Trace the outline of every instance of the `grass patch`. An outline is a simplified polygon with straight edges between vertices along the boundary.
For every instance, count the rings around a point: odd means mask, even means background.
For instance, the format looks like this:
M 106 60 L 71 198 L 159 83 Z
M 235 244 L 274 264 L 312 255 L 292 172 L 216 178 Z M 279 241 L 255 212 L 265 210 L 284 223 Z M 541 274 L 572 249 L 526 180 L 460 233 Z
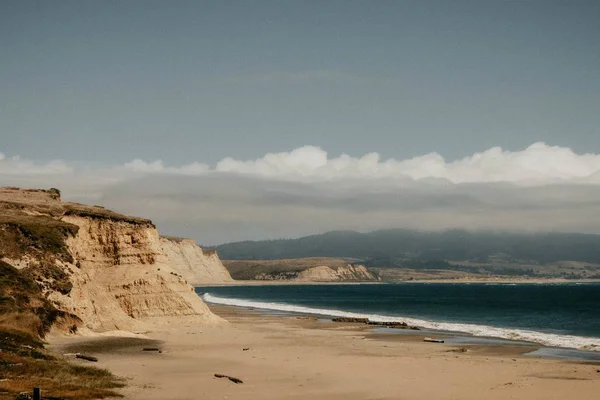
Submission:
M 59 310 L 43 296 L 40 286 L 34 280 L 28 271 L 24 270 L 20 271 L 5 262 L 0 261 L 0 329 L 11 331 L 20 331 L 41 338 L 46 334 L 55 323 L 72 321 L 78 323 L 78 317 Z
M 5 262 L 0 261 L 0 350 L 0 399 L 14 399 L 20 392 L 31 392 L 33 387 L 41 387 L 45 396 L 68 399 L 100 399 L 110 397 L 122 397 L 114 390 L 124 386 L 124 380 L 113 375 L 108 370 L 73 364 L 63 357 L 58 357 L 45 349 L 42 339 L 52 326 L 58 323 L 70 323 L 77 322 L 78 318 L 57 309 L 44 297 L 38 284 L 27 273 L 18 270 Z
M 1 255 L 11 258 L 20 258 L 24 255 L 29 255 L 36 258 L 43 259 L 48 258 L 49 255 L 64 261 L 72 262 L 72 257 L 65 242 L 66 238 L 70 236 L 74 236 L 78 230 L 77 226 L 46 216 L 34 216 L 17 213 L 0 214 L 0 244 L 2 242 Z
M 114 390 L 125 386 L 124 379 L 115 377 L 108 370 L 92 367 L 76 365 L 63 358 L 56 358 L 46 353 L 46 358 L 38 359 L 2 352 L 0 356 L 0 375 L 2 379 L 0 383 L 0 399 L 14 399 L 19 393 L 32 391 L 33 387 L 41 387 L 44 396 L 68 399 L 101 399 L 111 397 L 123 397 Z

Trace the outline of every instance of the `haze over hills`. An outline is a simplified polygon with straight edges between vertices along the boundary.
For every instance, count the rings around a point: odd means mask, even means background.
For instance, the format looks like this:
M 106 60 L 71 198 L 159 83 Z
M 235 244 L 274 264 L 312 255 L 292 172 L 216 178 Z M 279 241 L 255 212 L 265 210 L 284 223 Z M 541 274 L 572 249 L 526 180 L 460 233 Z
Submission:
M 439 232 L 425 232 L 402 229 L 392 229 L 362 233 L 351 231 L 335 231 L 300 238 L 262 241 L 248 241 L 224 244 L 215 247 L 222 258 L 228 260 L 267 260 L 315 257 L 343 257 L 355 259 L 362 264 L 371 268 L 424 270 L 449 270 L 488 274 L 582 278 L 600 278 L 600 235 L 571 233 L 514 233 L 455 230 Z

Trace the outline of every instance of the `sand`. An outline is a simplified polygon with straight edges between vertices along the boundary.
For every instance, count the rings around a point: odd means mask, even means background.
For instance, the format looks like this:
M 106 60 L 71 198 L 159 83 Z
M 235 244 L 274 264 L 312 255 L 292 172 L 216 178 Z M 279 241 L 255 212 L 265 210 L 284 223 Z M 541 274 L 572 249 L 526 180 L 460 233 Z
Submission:
M 222 326 L 208 327 L 174 325 L 144 334 L 150 339 L 54 337 L 50 347 L 64 353 L 83 352 L 99 357 L 98 365 L 128 378 L 128 385 L 122 392 L 126 399 L 349 399 L 421 399 L 425 400 L 538 399 L 600 399 L 600 366 L 538 358 L 522 355 L 533 348 L 518 346 L 466 346 L 467 352 L 457 351 L 458 347 L 446 344 L 424 343 L 419 335 L 375 335 L 361 325 L 325 322 L 319 320 L 292 316 L 266 316 L 254 311 L 244 311 L 238 308 L 210 305 L 212 311 L 231 322 Z M 214 377 L 215 373 L 233 376 L 243 380 L 243 385 Z M 145 347 L 160 347 L 162 353 L 141 351 Z

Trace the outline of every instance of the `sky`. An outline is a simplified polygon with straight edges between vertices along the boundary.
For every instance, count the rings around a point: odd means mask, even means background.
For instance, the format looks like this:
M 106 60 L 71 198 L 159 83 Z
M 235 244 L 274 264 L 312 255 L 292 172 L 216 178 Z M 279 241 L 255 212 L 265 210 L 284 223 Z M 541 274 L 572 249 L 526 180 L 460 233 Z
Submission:
M 249 239 L 292 237 L 335 229 L 367 230 L 394 227 L 425 229 L 452 228 L 600 232 L 600 223 L 590 217 L 600 212 L 600 70 L 600 1 L 459 1 L 151 1 L 4 1 L 0 3 L 0 185 L 62 188 L 64 199 L 104 205 L 126 213 L 153 218 L 162 233 L 192 237 L 204 244 Z

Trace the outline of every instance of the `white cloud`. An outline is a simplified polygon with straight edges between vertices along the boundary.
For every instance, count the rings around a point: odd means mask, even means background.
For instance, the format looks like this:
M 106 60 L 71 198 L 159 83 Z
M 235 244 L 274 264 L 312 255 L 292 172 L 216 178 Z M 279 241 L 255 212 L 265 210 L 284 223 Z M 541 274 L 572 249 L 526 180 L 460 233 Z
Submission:
M 600 232 L 600 221 L 589 216 L 600 214 L 600 154 L 577 154 L 568 148 L 537 143 L 518 151 L 506 151 L 496 147 L 449 163 L 436 152 L 406 160 L 382 159 L 378 153 L 369 153 L 359 157 L 344 155 L 330 157 L 322 148 L 306 146 L 287 152 L 271 153 L 254 160 L 238 160 L 228 157 L 212 166 L 199 162 L 171 166 L 161 160 L 147 161 L 137 159 L 121 165 L 95 167 L 77 162 L 56 161 L 41 163 L 0 154 L 0 181 L 2 185 L 29 187 L 59 187 L 66 200 L 100 204 L 121 212 L 152 218 L 165 233 L 191 236 L 205 243 L 302 235 L 334 229 L 370 230 L 379 228 L 406 227 L 423 229 L 474 228 Z
M 289 181 L 312 181 L 316 182 L 351 179 L 380 179 L 394 181 L 419 180 L 432 178 L 445 179 L 453 183 L 481 183 L 504 182 L 524 185 L 563 182 L 600 183 L 600 154 L 577 154 L 567 147 L 551 146 L 541 143 L 536 143 L 524 149 L 517 151 L 506 151 L 497 146 L 458 160 L 447 162 L 439 153 L 432 153 L 404 160 L 388 159 L 383 161 L 378 153 L 368 153 L 360 157 L 353 157 L 345 154 L 331 158 L 323 149 L 313 146 L 304 146 L 288 152 L 269 153 L 255 160 L 237 160 L 228 156 L 213 166 L 198 162 L 181 165 L 167 165 L 161 160 L 149 161 L 135 159 L 120 166 L 108 166 L 94 169 L 94 173 L 124 179 L 139 175 L 154 174 L 169 174 L 193 176 L 218 173 L 231 174 Z M 72 164 L 58 159 L 43 164 L 17 157 L 7 157 L 0 152 L 0 175 L 35 175 L 77 173 L 83 171 Z
M 146 162 L 140 159 L 134 159 L 133 161 L 129 162 L 124 165 L 125 169 L 135 172 L 142 173 L 163 173 L 170 174 L 193 175 L 198 175 L 208 173 L 210 169 L 208 165 L 196 162 L 177 167 L 171 167 L 165 166 L 162 160 L 158 160 L 151 162 Z
M 217 164 L 214 170 L 262 177 L 274 177 L 285 180 L 307 179 L 320 180 L 330 180 L 348 178 L 409 179 L 418 180 L 428 178 L 443 178 L 455 183 L 480 183 L 499 182 L 522 183 L 543 183 L 574 180 L 593 176 L 600 171 L 600 154 L 577 154 L 567 147 L 549 146 L 543 143 L 536 143 L 523 150 L 511 152 L 497 147 L 451 162 L 446 162 L 440 154 L 433 153 L 401 161 L 390 159 L 382 161 L 378 153 L 369 153 L 361 157 L 352 157 L 345 154 L 335 158 L 329 158 L 326 152 L 318 147 L 310 146 L 302 147 L 289 152 L 271 153 L 253 161 L 241 161 L 230 158 L 224 159 Z
M 28 160 L 23 159 L 19 156 L 6 157 L 3 153 L 0 153 L 0 175 L 41 175 L 64 174 L 72 173 L 73 169 L 65 162 L 61 160 L 54 160 L 44 163 L 38 163 Z

